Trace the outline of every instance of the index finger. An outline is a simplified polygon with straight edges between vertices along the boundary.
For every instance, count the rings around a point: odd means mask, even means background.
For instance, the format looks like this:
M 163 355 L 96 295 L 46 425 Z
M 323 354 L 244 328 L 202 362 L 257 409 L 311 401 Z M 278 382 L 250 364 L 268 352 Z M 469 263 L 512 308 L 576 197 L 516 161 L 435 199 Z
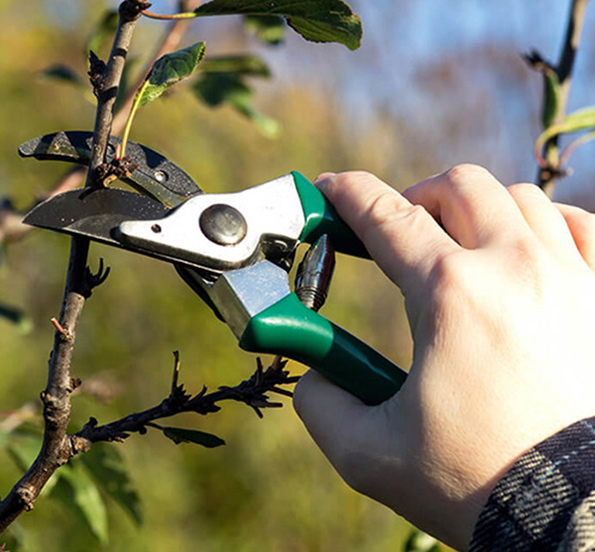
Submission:
M 395 190 L 371 174 L 363 172 L 350 172 L 328 176 L 316 184 L 335 207 L 342 218 L 357 234 L 381 269 L 405 292 L 413 287 L 419 288 L 420 281 L 425 281 L 438 259 L 460 249 L 424 208 L 413 204 Z

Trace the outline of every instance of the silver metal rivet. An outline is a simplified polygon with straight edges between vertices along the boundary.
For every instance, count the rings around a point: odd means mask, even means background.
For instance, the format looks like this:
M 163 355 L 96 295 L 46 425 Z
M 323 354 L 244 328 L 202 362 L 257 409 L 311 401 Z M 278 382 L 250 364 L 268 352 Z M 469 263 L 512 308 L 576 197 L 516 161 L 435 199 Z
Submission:
M 154 178 L 159 182 L 161 183 L 165 182 L 168 178 L 167 174 L 164 171 L 158 170 L 154 172 Z
M 240 212 L 235 208 L 225 204 L 215 204 L 206 209 L 201 215 L 199 221 L 200 228 L 206 237 L 211 241 L 217 244 L 226 246 L 231 245 L 235 245 L 242 241 L 247 233 L 247 225 L 246 221 Z

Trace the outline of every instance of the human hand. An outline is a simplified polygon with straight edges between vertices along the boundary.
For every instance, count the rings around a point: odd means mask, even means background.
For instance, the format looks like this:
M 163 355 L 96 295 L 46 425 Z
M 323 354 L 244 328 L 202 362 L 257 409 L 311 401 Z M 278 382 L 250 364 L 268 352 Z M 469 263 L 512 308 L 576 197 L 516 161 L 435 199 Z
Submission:
M 403 292 L 414 343 L 412 370 L 400 391 L 385 403 L 371 408 L 310 370 L 297 386 L 293 404 L 312 436 L 343 478 L 355 489 L 375 499 L 455 548 L 467 549 L 476 520 L 494 485 L 520 456 L 535 445 L 574 422 L 595 414 L 595 367 L 595 217 L 577 208 L 553 205 L 537 187 L 525 183 L 506 189 L 481 167 L 463 165 L 421 183 L 400 194 L 368 173 L 347 173 L 329 176 L 318 185 L 367 247 L 375 262 Z

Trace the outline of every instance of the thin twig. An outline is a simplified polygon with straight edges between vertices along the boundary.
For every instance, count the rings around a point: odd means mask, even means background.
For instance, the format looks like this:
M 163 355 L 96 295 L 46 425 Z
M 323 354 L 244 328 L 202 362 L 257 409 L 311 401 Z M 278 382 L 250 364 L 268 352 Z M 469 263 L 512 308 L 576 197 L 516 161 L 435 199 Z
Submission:
M 569 18 L 563 48 L 557 65 L 555 69 L 560 85 L 560 93 L 558 107 L 551 124 L 560 124 L 565 116 L 572 79 L 572 73 L 583 29 L 587 5 L 589 0 L 572 0 Z M 552 170 L 540 168 L 538 175 L 538 184 L 550 197 L 560 175 L 560 166 L 558 142 L 558 136 L 545 144 L 543 157 L 547 160 L 548 165 Z

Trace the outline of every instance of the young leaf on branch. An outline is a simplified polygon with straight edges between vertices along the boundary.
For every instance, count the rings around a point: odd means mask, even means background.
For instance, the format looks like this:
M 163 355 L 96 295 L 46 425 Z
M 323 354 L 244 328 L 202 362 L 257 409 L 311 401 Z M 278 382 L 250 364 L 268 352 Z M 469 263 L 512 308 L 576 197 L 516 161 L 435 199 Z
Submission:
M 203 58 L 205 53 L 205 42 L 198 42 L 193 45 L 181 50 L 167 54 L 157 60 L 136 95 L 123 133 L 120 157 L 124 157 L 131 126 L 138 108 L 155 100 L 172 86 L 191 75 Z
M 225 441 L 217 436 L 203 431 L 172 427 L 165 427 L 151 422 L 150 426 L 161 430 L 165 436 L 171 440 L 176 444 L 189 443 L 197 444 L 207 448 L 214 448 L 225 445 Z
M 546 129 L 538 138 L 535 144 L 535 156 L 541 166 L 545 166 L 546 162 L 541 155 L 541 150 L 544 144 L 553 138 L 563 134 L 567 134 L 595 128 L 595 107 L 588 107 L 576 111 L 566 116 L 560 124 L 553 125 Z

